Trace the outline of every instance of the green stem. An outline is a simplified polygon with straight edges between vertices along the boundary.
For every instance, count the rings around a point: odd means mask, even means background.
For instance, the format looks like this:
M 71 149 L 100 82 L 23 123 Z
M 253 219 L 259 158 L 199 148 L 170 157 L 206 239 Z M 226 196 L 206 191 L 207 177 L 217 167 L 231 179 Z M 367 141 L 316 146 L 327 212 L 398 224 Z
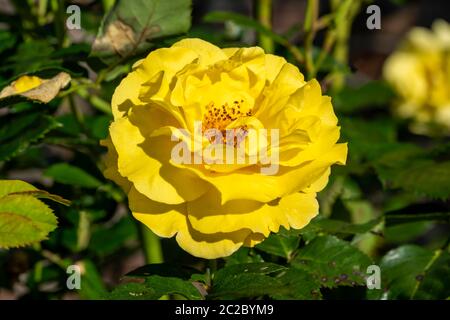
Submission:
M 65 39 L 65 18 L 64 5 L 64 1 L 54 0 L 52 0 L 51 4 L 52 10 L 54 14 L 54 24 L 55 28 L 56 36 L 58 40 L 58 45 L 61 49 L 64 45 Z
M 208 286 L 211 287 L 214 279 L 214 276 L 217 270 L 217 259 L 210 259 L 212 260 L 208 260 L 208 266 L 207 270 L 208 278 Z
M 85 88 L 79 88 L 77 92 L 81 97 L 89 101 L 92 106 L 98 110 L 109 115 L 113 114 L 112 113 L 110 104 L 101 98 L 97 95 L 93 95 L 89 93 L 89 91 Z
M 258 20 L 261 24 L 271 30 L 272 24 L 272 0 L 257 0 L 257 10 Z M 260 46 L 264 49 L 266 53 L 273 53 L 274 49 L 274 43 L 272 38 L 266 35 L 259 33 L 259 42 Z
M 40 0 L 38 6 L 38 20 L 40 25 L 44 25 L 46 22 L 46 15 L 48 3 L 48 0 Z
M 346 65 L 348 62 L 349 41 L 352 23 L 358 12 L 361 6 L 361 0 L 347 0 L 343 1 L 339 0 L 331 0 L 332 11 L 336 14 L 335 20 L 336 30 L 336 42 L 333 53 L 334 59 L 342 65 Z M 341 89 L 345 81 L 345 74 L 338 68 L 336 68 L 332 75 L 333 83 L 333 92 Z
M 423 272 L 424 277 L 425 276 L 432 266 L 441 255 L 443 251 L 440 249 L 439 249 L 435 251 L 433 256 L 426 266 Z M 421 282 L 420 281 L 416 281 L 416 282 L 410 296 L 410 300 L 414 300 L 415 298 L 415 296 L 421 284 Z
M 40 255 L 59 267 L 64 270 L 70 265 L 74 263 L 71 260 L 62 258 L 57 254 L 50 251 L 42 248 L 41 243 L 36 243 L 32 245 L 33 250 L 40 254 Z
M 217 259 L 213 259 L 209 260 L 209 267 L 211 271 L 211 274 L 214 274 L 217 270 Z
M 311 77 L 315 77 L 319 71 L 325 59 L 330 52 L 334 44 L 335 40 L 335 34 L 334 30 L 328 30 L 323 44 L 322 49 L 316 61 L 314 70 L 311 76 Z
M 41 255 L 51 262 L 60 267 L 61 269 L 66 270 L 69 265 L 73 264 L 74 263 L 67 260 L 62 259 L 60 256 L 47 250 L 43 250 L 39 252 L 41 253 Z
M 143 246 L 145 256 L 147 264 L 155 264 L 164 262 L 163 255 L 160 238 L 149 229 L 148 227 L 141 223 L 139 223 L 140 227 Z M 168 295 L 164 295 L 159 298 L 159 300 L 170 300 L 172 296 Z
M 102 2 L 104 11 L 105 13 L 107 12 L 114 6 L 115 0 L 103 0 Z
M 307 5 L 304 27 L 305 39 L 304 43 L 305 51 L 306 65 L 306 69 L 309 79 L 315 73 L 314 69 L 313 54 L 313 43 L 315 35 L 316 26 L 318 15 L 319 8 L 319 4 L 318 0 L 308 0 Z
M 140 225 L 142 236 L 142 240 L 147 264 L 163 263 L 163 255 L 160 240 L 160 238 L 155 234 L 147 227 L 141 223 Z
M 75 103 L 75 101 L 73 95 L 69 95 L 68 98 L 71 111 L 72 112 L 77 123 L 81 130 L 83 130 L 85 133 L 88 132 L 88 131 L 84 122 L 84 118 L 83 115 L 77 107 Z

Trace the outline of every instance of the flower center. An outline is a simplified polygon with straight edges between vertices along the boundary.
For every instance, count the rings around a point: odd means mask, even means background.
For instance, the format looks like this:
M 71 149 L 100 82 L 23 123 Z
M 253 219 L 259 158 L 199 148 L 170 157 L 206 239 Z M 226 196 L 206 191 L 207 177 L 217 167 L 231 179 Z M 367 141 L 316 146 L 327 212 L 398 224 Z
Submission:
M 222 141 L 217 141 L 215 136 L 210 137 L 209 139 L 211 143 L 224 143 L 234 145 L 238 144 L 246 134 L 247 130 L 247 126 L 242 126 L 228 130 L 232 130 L 233 134 L 228 133 L 227 136 L 227 126 L 235 120 L 241 117 L 247 117 L 252 115 L 252 109 L 245 106 L 243 98 L 239 100 L 234 100 L 232 104 L 225 103 L 221 105 L 217 105 L 213 102 L 210 102 L 206 107 L 205 113 L 203 117 L 202 128 L 203 133 L 209 129 L 215 129 L 221 132 L 222 136 Z

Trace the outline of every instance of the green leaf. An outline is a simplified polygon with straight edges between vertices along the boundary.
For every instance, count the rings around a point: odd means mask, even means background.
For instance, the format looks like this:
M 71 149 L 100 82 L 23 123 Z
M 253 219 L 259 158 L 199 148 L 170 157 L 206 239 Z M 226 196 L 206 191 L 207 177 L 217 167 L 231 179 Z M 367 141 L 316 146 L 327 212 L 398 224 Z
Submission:
M 57 195 L 51 194 L 44 190 L 40 190 L 28 183 L 20 180 L 0 180 L 0 198 L 7 195 L 16 195 L 33 196 L 37 198 L 42 198 L 51 200 L 67 206 L 71 204 L 71 202 Z
M 380 155 L 385 148 L 396 141 L 396 131 L 395 124 L 390 119 L 376 118 L 372 119 L 369 121 L 357 118 L 342 117 L 339 119 L 342 126 L 342 141 L 347 141 L 348 143 L 349 153 L 352 161 L 360 161 L 366 159 L 372 159 Z
M 263 262 L 263 260 L 261 256 L 254 250 L 247 247 L 241 247 L 240 249 L 235 252 L 230 256 L 226 258 L 226 266 L 248 263 Z
M 177 266 L 165 263 L 161 263 L 159 264 L 151 264 L 143 266 L 128 273 L 126 276 L 131 277 L 142 277 L 144 278 L 152 275 L 156 275 L 164 277 L 177 277 L 186 280 L 190 279 L 192 275 L 198 271 L 194 269 L 187 267 L 181 266 Z
M 16 42 L 16 37 L 12 34 L 9 32 L 5 30 L 0 30 L 0 53 L 1 53 L 6 50 L 12 48 Z
M 192 268 L 164 263 L 158 264 L 149 264 L 132 271 L 125 276 L 131 278 L 145 279 L 144 283 L 139 285 L 146 287 L 145 289 L 136 287 L 137 290 L 143 290 L 148 299 L 157 299 L 164 295 L 171 294 L 179 294 L 189 299 L 199 300 L 204 298 L 193 284 L 193 280 L 194 276 L 201 276 L 198 271 Z M 125 292 L 125 298 L 131 294 Z
M 57 195 L 51 194 L 46 191 L 42 190 L 37 190 L 35 191 L 31 191 L 19 192 L 16 194 L 35 196 L 33 197 L 39 198 L 53 200 L 51 201 L 57 202 L 66 206 L 69 206 L 72 202 L 68 200 L 61 197 Z
M 149 49 L 152 45 L 152 40 L 177 34 L 187 32 L 191 23 L 191 0 L 173 0 L 169 1 L 159 0 L 142 0 L 128 1 L 118 0 L 115 5 L 105 17 L 100 28 L 92 47 L 92 55 L 104 58 L 111 58 L 117 55 L 120 57 L 127 57 Z
M 49 233 L 55 229 L 57 225 L 57 221 L 51 209 L 42 202 L 32 196 L 18 195 L 7 195 L 0 198 L 0 248 L 8 248 L 28 245 L 46 239 Z
M 272 274 L 276 274 L 286 269 L 286 267 L 270 263 L 251 263 L 249 264 L 244 264 L 232 265 L 221 269 L 215 273 L 213 281 L 212 289 L 208 296 L 209 298 L 232 299 L 248 297 L 254 297 L 287 293 L 288 289 L 281 280 L 271 276 Z
M 1 199 L 0 204 L 0 248 L 7 248 L 23 246 L 46 239 L 48 234 L 56 228 L 56 219 L 50 209 L 44 204 L 38 200 L 32 197 L 18 196 L 8 196 Z
M 279 279 L 261 274 L 243 273 L 245 274 L 237 274 L 224 278 L 219 281 L 216 281 L 211 292 L 208 297 L 212 299 L 226 299 L 224 300 L 243 298 L 251 298 L 269 295 L 286 294 L 289 290 Z
M 166 293 L 162 293 L 161 295 L 153 289 L 148 287 L 144 284 L 138 283 L 129 283 L 120 285 L 114 289 L 111 293 L 105 295 L 105 299 L 112 300 L 156 300 Z
M 149 287 L 156 291 L 160 296 L 168 294 L 178 294 L 183 296 L 191 300 L 199 300 L 203 299 L 203 297 L 198 289 L 194 285 L 191 281 L 185 281 L 178 278 L 155 276 L 157 275 L 146 278 L 145 284 Z
M 93 230 L 89 245 L 89 249 L 95 252 L 100 256 L 104 256 L 113 253 L 118 250 L 124 247 L 128 241 L 136 238 L 137 230 L 135 221 L 133 221 L 132 217 L 127 215 L 112 226 L 107 228 L 104 224 L 99 226 Z
M 365 284 L 365 273 L 367 268 L 371 263 L 370 258 L 353 246 L 347 242 L 339 239 L 333 236 L 320 236 L 315 238 L 303 248 L 298 253 L 292 263 L 293 267 L 303 270 L 313 275 L 314 279 L 320 281 L 322 286 L 332 288 L 341 285 L 353 286 Z
M 319 232 L 337 234 L 358 234 L 365 233 L 370 231 L 382 221 L 382 217 L 375 218 L 365 223 L 355 224 L 348 222 L 340 220 L 324 218 L 322 216 L 318 216 L 318 217 L 312 220 L 306 227 L 302 229 L 297 231 L 298 233 L 311 232 Z
M 215 281 L 220 281 L 224 278 L 238 274 L 246 273 L 251 274 L 261 274 L 266 275 L 284 270 L 286 269 L 286 267 L 272 263 L 260 262 L 262 263 L 252 263 L 231 265 L 221 269 L 216 272 L 215 277 Z
M 271 234 L 268 238 L 261 243 L 256 246 L 256 248 L 265 252 L 288 259 L 289 260 L 294 252 L 297 248 L 299 244 L 299 237 L 294 235 L 278 234 Z
M 0 198 L 12 193 L 27 192 L 39 191 L 38 190 L 38 189 L 32 185 L 23 181 L 19 180 L 0 180 Z
M 403 223 L 390 226 L 386 226 L 384 232 L 384 238 L 385 242 L 389 245 L 397 245 L 412 242 L 431 230 L 435 224 L 433 221 L 418 221 L 416 222 Z
M 422 195 L 425 195 L 434 198 L 447 199 L 450 195 L 450 161 L 437 162 L 432 160 L 417 160 L 419 161 L 410 162 L 409 165 L 399 168 L 395 168 L 384 172 L 384 177 L 387 181 L 388 185 L 393 188 L 401 188 L 407 191 Z
M 39 140 L 47 133 L 60 125 L 54 119 L 39 112 L 34 112 L 32 113 L 24 113 L 9 115 L 0 118 L 0 161 L 8 160 L 27 149 L 29 145 Z
M 390 86 L 384 82 L 380 81 L 372 81 L 356 88 L 345 87 L 337 94 L 333 97 L 333 101 L 336 108 L 338 111 L 349 113 L 361 110 L 368 107 L 375 107 L 384 106 L 390 102 L 394 97 L 394 93 Z
M 421 221 L 437 221 L 450 222 L 450 212 L 432 212 L 430 213 L 425 213 L 403 214 L 390 214 L 388 213 L 385 215 L 386 225 L 387 227 L 399 224 L 410 223 Z
M 382 229 L 382 225 L 380 217 L 380 214 L 371 202 L 367 200 L 358 183 L 350 178 L 347 178 L 344 183 L 344 188 L 341 197 L 341 201 L 344 207 L 350 216 L 350 220 L 356 223 L 363 225 L 367 223 L 370 227 L 374 223 L 376 224 L 371 233 L 360 233 L 355 236 L 352 241 L 358 249 L 371 257 L 376 256 L 377 247 L 383 242 L 379 234 Z
M 61 60 L 52 58 L 52 54 L 54 50 L 49 41 L 43 40 L 28 40 L 28 41 L 21 43 L 18 48 L 17 52 L 8 59 L 8 63 L 3 64 L 0 68 L 0 71 L 12 69 L 14 74 L 30 73 L 45 68 L 57 67 L 61 65 Z
M 114 289 L 111 293 L 106 296 L 107 299 L 130 300 L 155 300 L 160 298 L 163 296 L 171 294 L 176 294 L 181 295 L 190 300 L 201 300 L 203 297 L 195 286 L 191 282 L 173 277 L 164 277 L 156 275 L 145 277 L 145 283 L 129 283 L 121 285 Z
M 90 300 L 99 299 L 103 298 L 107 292 L 100 273 L 97 268 L 91 260 L 83 260 L 77 263 L 81 268 L 82 271 L 81 276 L 81 287 L 78 292 L 81 298 Z
M 22 195 L 33 196 L 37 198 L 42 198 L 49 199 L 62 204 L 66 205 L 70 205 L 71 202 L 57 195 L 51 194 L 46 191 L 38 189 L 30 184 L 20 180 L 0 180 L 0 198 L 4 196 L 9 194 L 14 195 Z
M 44 171 L 44 175 L 53 178 L 56 182 L 64 184 L 70 185 L 87 188 L 97 188 L 102 185 L 100 181 L 83 170 L 77 167 L 70 165 L 66 163 L 60 163 L 51 166 Z
M 42 197 L 56 201 L 68 205 L 70 202 L 58 196 L 49 194 L 48 192 L 40 190 L 29 184 L 23 181 L 17 180 L 0 180 L 0 248 L 6 248 L 23 246 L 37 242 L 46 239 L 49 233 L 55 229 L 57 225 L 57 220 L 51 209 L 41 201 L 35 198 Z
M 421 161 L 426 155 L 425 150 L 415 145 L 407 143 L 391 143 L 379 146 L 377 152 L 373 152 L 370 157 L 371 163 L 379 179 L 383 183 L 383 187 L 387 187 L 393 174 L 402 169 L 411 165 L 411 158 L 415 161 Z
M 423 277 L 419 277 L 419 284 L 414 292 L 412 297 L 415 299 L 428 299 L 432 300 L 437 299 L 448 299 L 450 292 L 450 253 L 440 250 L 435 251 L 432 259 L 426 268 Z
M 286 267 L 270 263 L 248 263 L 250 264 L 231 265 L 220 270 L 214 275 L 212 289 L 207 297 L 214 299 L 224 299 L 253 298 L 265 296 L 269 296 L 276 299 L 321 299 L 320 282 L 312 278 L 311 274 L 305 271 Z
M 97 116 L 85 116 L 84 120 L 87 128 L 93 137 L 99 140 L 107 138 L 109 126 L 112 120 L 110 116 L 104 115 L 99 115 Z M 71 114 L 66 114 L 56 117 L 56 120 L 62 124 L 62 126 L 56 130 L 70 136 L 77 137 L 79 136 L 81 129 L 79 124 L 76 119 L 74 115 L 70 113 Z
M 88 128 L 96 139 L 105 139 L 108 135 L 109 126 L 112 120 L 110 116 L 104 115 L 103 116 L 99 116 L 87 118 L 86 123 L 86 124 Z
M 289 288 L 289 290 L 287 290 L 283 293 L 277 293 L 271 296 L 276 299 L 287 300 L 314 300 L 321 299 L 320 285 L 320 281 L 313 278 L 311 274 L 303 270 L 299 270 L 294 268 L 291 268 L 282 274 L 279 278 L 284 287 Z
M 372 150 L 371 158 L 373 166 L 379 178 L 385 187 L 390 188 L 400 188 L 408 192 L 426 196 L 433 198 L 439 198 L 444 199 L 450 197 L 450 175 L 448 174 L 450 167 L 450 161 L 437 161 L 433 159 L 442 156 L 448 154 L 448 147 L 445 143 L 433 148 L 425 149 L 413 144 L 401 143 L 391 143 L 379 148 L 377 153 Z
M 444 299 L 448 297 L 450 293 L 450 256 L 448 252 L 440 250 L 433 251 L 414 245 L 404 245 L 388 252 L 382 259 L 380 263 L 382 283 L 382 290 L 370 290 L 368 293 L 370 298 L 397 299 Z

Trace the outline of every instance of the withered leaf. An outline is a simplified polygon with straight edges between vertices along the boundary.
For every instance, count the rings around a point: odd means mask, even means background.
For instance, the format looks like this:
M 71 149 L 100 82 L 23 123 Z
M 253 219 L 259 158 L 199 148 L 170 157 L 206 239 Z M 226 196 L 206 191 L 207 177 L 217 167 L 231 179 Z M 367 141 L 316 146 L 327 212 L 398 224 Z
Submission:
M 47 103 L 54 99 L 58 93 L 70 83 L 71 78 L 69 74 L 65 72 L 61 72 L 49 79 L 43 79 L 36 77 L 34 77 L 38 83 L 29 89 L 24 91 L 18 89 L 18 84 L 20 79 L 28 76 L 24 76 L 18 79 L 0 91 L 0 107 L 13 104 L 24 101 L 29 100 L 43 103 Z

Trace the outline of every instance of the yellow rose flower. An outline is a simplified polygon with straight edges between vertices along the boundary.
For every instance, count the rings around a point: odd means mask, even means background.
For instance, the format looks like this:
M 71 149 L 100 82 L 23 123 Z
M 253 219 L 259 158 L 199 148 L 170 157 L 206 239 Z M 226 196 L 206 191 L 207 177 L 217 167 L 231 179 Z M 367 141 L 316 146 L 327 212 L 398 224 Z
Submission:
M 384 76 L 398 93 L 395 110 L 401 117 L 413 119 L 412 130 L 419 133 L 432 132 L 432 127 L 450 134 L 450 24 L 440 19 L 433 23 L 432 30 L 419 27 L 414 28 L 408 35 L 405 41 L 396 52 L 391 55 L 387 60 L 384 67 Z
M 129 205 L 134 217 L 149 227 L 153 232 L 162 237 L 176 236 L 177 243 L 185 250 L 196 257 L 213 258 L 228 256 L 243 246 L 253 246 L 262 241 L 272 232 L 277 232 L 280 227 L 300 229 L 319 213 L 316 193 L 324 188 L 327 183 L 331 164 L 345 164 L 347 152 L 347 144 L 337 144 L 340 132 L 330 98 L 322 95 L 319 83 L 314 80 L 307 82 L 297 68 L 280 57 L 264 53 L 260 47 L 222 49 L 199 39 L 184 39 L 167 48 L 155 50 L 133 66 L 133 70 L 117 87 L 112 99 L 112 109 L 114 120 L 109 129 L 110 136 L 101 143 L 109 148 L 105 160 L 105 176 L 119 184 L 128 195 Z M 245 156 L 257 156 L 263 146 L 268 147 L 271 160 L 275 159 L 275 170 L 266 175 L 262 172 L 269 164 L 262 162 L 262 156 L 252 163 L 220 162 L 220 151 L 212 154 L 211 149 L 222 146 L 233 151 L 239 149 L 243 143 Z M 212 138 L 203 134 L 212 129 L 222 132 L 243 132 L 242 139 Z M 174 158 L 174 151 L 182 142 L 195 162 L 181 163 Z M 250 145 L 250 132 L 272 128 L 257 147 Z M 197 137 L 195 123 L 201 121 L 201 126 Z

